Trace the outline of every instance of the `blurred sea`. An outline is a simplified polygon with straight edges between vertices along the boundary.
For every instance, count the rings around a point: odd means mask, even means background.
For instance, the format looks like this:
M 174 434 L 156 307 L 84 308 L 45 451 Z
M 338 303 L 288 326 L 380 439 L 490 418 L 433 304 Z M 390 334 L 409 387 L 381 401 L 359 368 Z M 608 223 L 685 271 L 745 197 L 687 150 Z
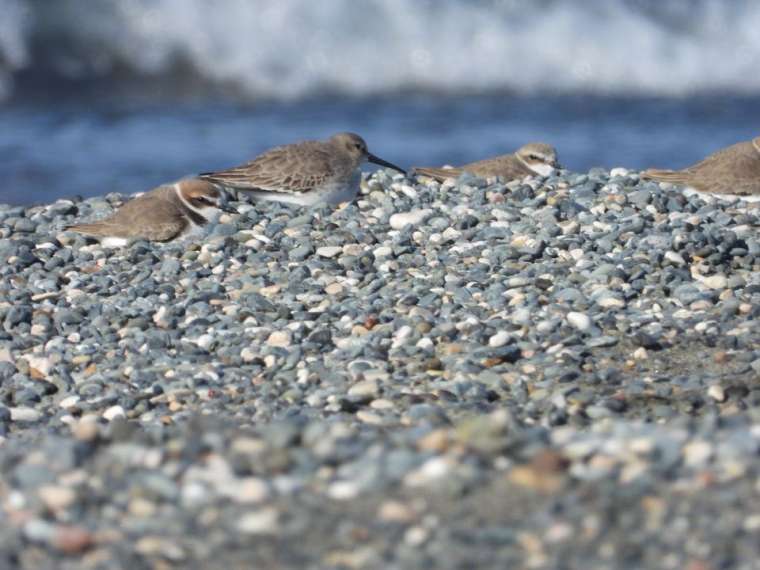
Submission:
M 235 165 L 274 145 L 350 129 L 364 135 L 374 153 L 400 165 L 458 163 L 511 151 L 527 141 L 540 140 L 555 144 L 566 167 L 581 172 L 593 166 L 682 167 L 718 148 L 760 135 L 760 1 L 748 0 L 347 0 L 215 0 L 0 0 L 0 167 L 5 176 L 0 201 L 18 204 L 41 202 L 67 196 L 140 191 L 187 174 Z

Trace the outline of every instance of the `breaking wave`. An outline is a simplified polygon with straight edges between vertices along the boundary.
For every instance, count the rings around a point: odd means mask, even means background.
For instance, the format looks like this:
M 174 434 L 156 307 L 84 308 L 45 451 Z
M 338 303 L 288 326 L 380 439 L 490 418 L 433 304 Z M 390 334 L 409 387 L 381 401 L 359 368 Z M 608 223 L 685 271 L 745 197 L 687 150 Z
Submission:
M 18 77 L 44 78 L 46 85 L 96 80 L 119 90 L 125 82 L 183 83 L 228 89 L 245 98 L 294 99 L 328 92 L 361 96 L 409 91 L 552 93 L 580 93 L 671 96 L 724 91 L 747 94 L 760 93 L 760 3 L 755 0 L 515 0 L 285 0 L 55 0 L 0 0 L 0 90 L 9 93 Z

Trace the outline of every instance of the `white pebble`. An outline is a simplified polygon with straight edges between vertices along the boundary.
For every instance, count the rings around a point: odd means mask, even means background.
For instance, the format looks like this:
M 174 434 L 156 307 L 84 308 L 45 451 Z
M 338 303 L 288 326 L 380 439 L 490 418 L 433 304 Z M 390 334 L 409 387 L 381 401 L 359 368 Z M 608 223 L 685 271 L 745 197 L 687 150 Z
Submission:
M 166 317 L 168 311 L 166 306 L 162 306 L 154 313 L 153 318 L 154 323 L 158 326 L 162 326 L 167 324 Z
M 442 234 L 443 239 L 446 240 L 455 241 L 461 237 L 461 232 L 452 227 L 450 227 L 445 229 Z
M 316 251 L 317 255 L 327 258 L 331 258 L 336 256 L 342 253 L 343 248 L 339 246 L 325 246 L 319 247 Z
M 110 422 L 117 417 L 125 417 L 125 412 L 123 408 L 118 405 L 114 405 L 103 412 L 103 418 Z
M 203 334 L 196 340 L 196 344 L 201 348 L 207 351 L 211 346 L 213 342 L 213 337 L 209 334 Z
M 710 386 L 707 391 L 708 395 L 714 400 L 718 402 L 724 402 L 727 396 L 723 387 L 719 385 L 715 384 Z
M 745 519 L 742 526 L 744 530 L 751 533 L 755 533 L 760 530 L 760 515 L 754 513 Z
M 392 348 L 399 348 L 403 346 L 407 343 L 407 339 L 412 335 L 412 329 L 409 325 L 401 326 L 394 336 L 394 339 L 392 344 Z
M 638 347 L 633 353 L 633 358 L 636 360 L 647 360 L 648 358 L 648 354 L 647 350 L 643 347 Z
M 385 422 L 381 415 L 365 410 L 359 410 L 356 414 L 356 418 L 362 422 L 367 424 L 374 425 L 381 425 Z
M 269 485 L 262 479 L 254 477 L 246 477 L 240 480 L 238 484 L 232 486 L 234 492 L 230 494 L 230 498 L 238 503 L 245 504 L 260 503 L 266 500 L 270 495 Z
M 240 356 L 244 362 L 249 363 L 256 359 L 259 355 L 257 351 L 256 351 L 250 347 L 246 347 L 241 350 Z
M 427 217 L 433 212 L 429 209 L 423 209 L 419 210 L 414 210 L 407 212 L 394 214 L 390 216 L 389 223 L 390 227 L 395 230 L 400 230 L 409 225 L 416 225 L 422 223 L 426 217 Z
M 532 324 L 531 317 L 531 311 L 526 308 L 522 308 L 517 310 L 511 315 L 510 319 L 514 324 L 526 326 Z
M 509 342 L 510 336 L 506 331 L 500 331 L 490 337 L 489 342 L 489 346 L 496 348 L 501 347 L 505 345 Z
M 41 416 L 40 412 L 32 408 L 26 407 L 11 407 L 9 409 L 11 416 L 11 421 L 16 421 L 33 422 L 39 420 Z
M 348 391 L 348 396 L 359 397 L 376 397 L 379 393 L 379 388 L 378 383 L 374 380 L 363 380 L 353 385 Z
M 583 259 L 585 255 L 584 249 L 580 248 L 574 248 L 576 249 L 569 250 L 569 253 L 573 259 L 577 261 Z
M 275 347 L 286 347 L 290 346 L 291 342 L 291 336 L 290 332 L 286 331 L 276 331 L 271 333 L 267 340 L 267 345 Z
M 381 246 L 372 251 L 376 258 L 380 258 L 387 257 L 391 255 L 393 251 L 391 247 L 387 246 Z
M 570 235 L 575 234 L 579 231 L 580 227 L 579 223 L 573 220 L 569 221 L 558 224 L 560 226 L 563 235 Z
M 47 377 L 49 373 L 52 366 L 52 362 L 48 357 L 40 356 L 27 355 L 23 358 L 25 358 L 29 366 L 35 369 Z
M 353 481 L 336 481 L 329 486 L 327 493 L 333 500 L 348 500 L 356 498 L 359 494 L 360 489 L 357 483 Z
M 685 459 L 685 463 L 690 466 L 700 466 L 705 464 L 710 458 L 713 452 L 713 448 L 711 444 L 705 441 L 698 441 L 700 440 L 691 442 L 684 446 L 683 453 Z
M 279 514 L 277 510 L 273 508 L 265 508 L 244 514 L 240 519 L 237 526 L 238 530 L 245 534 L 258 535 L 275 534 L 279 529 Z
M 407 474 L 404 481 L 407 486 L 414 487 L 422 487 L 428 484 L 444 477 L 449 473 L 452 467 L 450 460 L 444 457 L 433 457 L 417 469 Z
M 586 314 L 578 312 L 569 312 L 566 318 L 569 324 L 581 332 L 585 332 L 591 328 L 591 320 Z
M 55 485 L 44 485 L 37 490 L 38 495 L 47 508 L 53 511 L 63 510 L 69 507 L 76 499 L 76 494 L 74 490 L 68 487 Z
M 669 250 L 664 255 L 665 259 L 679 266 L 682 266 L 686 264 L 686 262 L 683 257 L 679 254 L 673 251 Z
M 407 545 L 414 547 L 418 547 L 427 541 L 429 537 L 429 531 L 421 526 L 412 526 L 404 533 L 404 540 Z
M 72 395 L 65 398 L 60 401 L 59 404 L 60 407 L 66 409 L 74 407 L 80 400 L 80 397 L 77 395 Z
M 727 279 L 724 275 L 720 274 L 716 274 L 706 278 L 702 281 L 705 286 L 711 289 L 722 289 L 726 288 L 727 284 Z
M 597 301 L 597 305 L 603 308 L 609 309 L 616 308 L 621 308 L 625 307 L 625 301 L 616 297 L 612 296 L 605 296 Z

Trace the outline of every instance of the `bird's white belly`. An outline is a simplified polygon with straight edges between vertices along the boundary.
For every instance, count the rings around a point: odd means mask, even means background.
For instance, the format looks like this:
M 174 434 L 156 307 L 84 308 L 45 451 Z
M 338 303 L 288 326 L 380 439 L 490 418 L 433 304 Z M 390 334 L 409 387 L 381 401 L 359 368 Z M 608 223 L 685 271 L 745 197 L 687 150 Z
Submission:
M 320 204 L 327 204 L 334 205 L 353 200 L 359 192 L 361 177 L 361 171 L 357 168 L 348 180 L 330 182 L 302 194 L 300 204 L 310 206 Z
M 552 175 L 555 169 L 551 165 L 547 164 L 536 164 L 530 166 L 530 169 L 534 171 L 538 175 L 545 177 Z
M 741 200 L 749 203 L 760 202 L 760 195 L 747 195 L 727 194 L 701 191 L 689 186 L 684 188 L 683 193 L 686 196 L 696 195 L 710 203 L 715 199 L 730 202 L 735 202 Z
M 357 168 L 348 181 L 328 183 L 318 189 L 319 197 L 314 203 L 319 202 L 323 202 L 329 204 L 334 205 L 353 200 L 359 192 L 361 177 L 361 171 Z
M 350 201 L 354 199 L 358 193 L 359 189 L 359 185 L 335 184 L 321 188 L 319 196 L 315 196 L 314 203 L 324 203 L 332 205 L 336 205 L 341 203 Z
M 120 248 L 125 246 L 129 244 L 129 239 L 121 237 L 111 236 L 106 236 L 100 240 L 101 246 L 105 248 Z
M 319 204 L 329 204 L 333 205 L 353 200 L 360 190 L 361 172 L 358 168 L 347 180 L 339 181 L 332 181 L 304 192 L 265 190 L 258 189 L 248 191 L 255 199 L 281 202 L 306 206 L 313 206 Z

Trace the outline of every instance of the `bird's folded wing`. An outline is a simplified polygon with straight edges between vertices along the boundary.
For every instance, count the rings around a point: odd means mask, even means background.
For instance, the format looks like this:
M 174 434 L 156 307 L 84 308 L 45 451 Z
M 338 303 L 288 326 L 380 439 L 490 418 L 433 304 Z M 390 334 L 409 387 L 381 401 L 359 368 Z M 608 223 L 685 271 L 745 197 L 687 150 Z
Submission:
M 279 147 L 267 152 L 247 163 L 238 167 L 216 172 L 201 174 L 202 178 L 230 188 L 242 190 L 262 190 L 286 193 L 303 193 L 328 181 L 334 174 L 334 169 L 327 153 L 318 151 L 298 152 L 299 148 Z
M 507 180 L 520 179 L 527 176 L 536 174 L 513 157 L 496 157 L 467 164 L 463 166 L 455 168 L 445 168 L 415 167 L 414 170 L 418 175 L 427 176 L 442 181 L 448 178 L 456 179 L 465 172 L 480 177 L 500 177 Z
M 186 228 L 188 224 L 184 218 L 177 218 L 173 220 L 156 224 L 146 227 L 140 236 L 151 241 L 168 241 L 173 239 L 180 235 Z
M 757 154 L 754 150 L 752 143 L 742 142 L 717 151 L 698 162 L 681 170 L 667 170 L 651 169 L 644 171 L 642 175 L 649 178 L 677 183 L 687 183 L 693 178 L 707 178 L 716 179 L 722 176 L 730 175 L 751 165 L 755 162 Z
M 166 241 L 172 239 L 185 229 L 187 222 L 178 210 L 175 203 L 166 199 L 162 193 L 156 194 L 149 193 L 130 200 L 123 205 L 111 216 L 99 221 L 71 226 L 67 229 L 88 235 L 97 236 L 112 236 L 128 238 L 143 238 L 156 241 Z
M 535 175 L 535 173 L 513 156 L 509 155 L 485 159 L 462 166 L 461 168 L 466 171 L 481 177 L 499 177 L 509 181 Z

